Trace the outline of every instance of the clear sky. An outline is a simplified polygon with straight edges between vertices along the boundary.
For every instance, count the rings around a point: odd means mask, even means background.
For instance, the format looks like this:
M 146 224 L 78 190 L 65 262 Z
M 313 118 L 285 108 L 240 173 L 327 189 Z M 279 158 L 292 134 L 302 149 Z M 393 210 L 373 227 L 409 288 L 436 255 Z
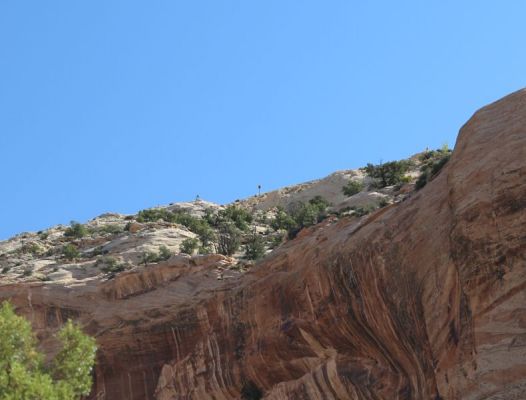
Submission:
M 264 191 L 321 177 L 337 170 L 406 157 L 427 147 L 453 146 L 459 128 L 478 108 L 526 85 L 526 1 L 294 1 L 280 0 L 138 1 L 4 0 L 0 2 L 0 240 L 22 231 L 38 230 L 72 220 L 85 221 L 107 211 L 131 213 L 147 207 L 199 197 L 221 203 L 253 195 L 260 183 Z

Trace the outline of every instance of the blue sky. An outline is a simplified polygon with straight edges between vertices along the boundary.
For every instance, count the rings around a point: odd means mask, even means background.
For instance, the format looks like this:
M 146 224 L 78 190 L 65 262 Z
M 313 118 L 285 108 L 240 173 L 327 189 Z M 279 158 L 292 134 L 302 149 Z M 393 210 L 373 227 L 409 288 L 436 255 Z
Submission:
M 84 221 L 107 211 L 130 213 L 156 205 L 199 197 L 223 203 L 254 194 L 259 183 L 267 190 L 324 176 L 336 170 L 406 157 L 425 148 L 454 143 L 459 128 L 478 108 L 524 86 L 526 66 L 525 1 L 375 1 L 171 1 L 41 1 L 5 0 L 0 3 L 0 165 L 1 177 L 0 238 L 73 220 Z

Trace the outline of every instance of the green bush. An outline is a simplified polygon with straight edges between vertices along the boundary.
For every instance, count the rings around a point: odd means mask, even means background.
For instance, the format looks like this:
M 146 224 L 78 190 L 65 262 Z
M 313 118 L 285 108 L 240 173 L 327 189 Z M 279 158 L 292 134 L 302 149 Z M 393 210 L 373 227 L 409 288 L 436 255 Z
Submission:
M 301 206 L 297 208 L 292 210 L 294 220 L 295 220 L 299 229 L 306 227 L 311 226 L 317 223 L 319 219 L 319 209 L 314 205 L 308 203 L 306 204 L 301 204 Z
M 163 245 L 162 244 L 159 248 L 158 262 L 159 261 L 165 261 L 169 259 L 172 255 L 172 252 L 169 250 L 167 246 Z
M 427 183 L 430 178 L 429 177 L 428 172 L 427 170 L 423 170 L 415 183 L 415 188 L 418 190 L 424 187 Z
M 210 226 L 207 219 L 203 219 L 192 216 L 187 212 L 182 210 L 172 211 L 174 212 L 164 209 L 150 209 L 146 210 L 143 210 L 138 213 L 137 222 L 155 222 L 159 220 L 171 223 L 179 224 L 184 226 L 194 233 L 204 237 L 210 236 Z
M 261 258 L 265 255 L 265 240 L 261 236 L 254 232 L 248 239 L 244 247 L 245 251 L 245 257 L 250 260 L 257 260 Z
M 20 249 L 21 252 L 25 254 L 39 255 L 44 253 L 44 249 L 41 246 L 34 242 L 28 242 L 23 245 Z
M 79 251 L 76 246 L 70 243 L 65 245 L 62 249 L 62 256 L 68 260 L 73 260 L 79 257 L 80 255 Z
M 39 231 L 38 233 L 40 241 L 41 240 L 46 240 L 48 238 L 49 234 L 49 232 L 45 231 Z
M 263 212 L 261 212 L 254 216 L 254 220 L 259 223 L 265 225 L 269 223 L 268 219 L 265 213 Z
M 177 223 L 186 227 L 191 231 L 197 234 L 199 234 L 208 228 L 208 223 L 201 219 L 193 216 L 186 212 L 182 211 L 178 211 L 173 214 L 174 218 L 173 222 Z
M 220 211 L 219 214 L 222 219 L 226 219 L 234 222 L 237 228 L 244 231 L 248 230 L 249 224 L 253 222 L 253 218 L 250 212 L 243 208 L 231 205 L 225 209 Z
M 389 201 L 385 198 L 384 198 L 380 199 L 380 200 L 378 204 L 379 208 L 382 208 L 388 205 L 389 205 Z
M 444 154 L 439 160 L 435 161 L 431 167 L 431 173 L 432 177 L 436 176 L 438 173 L 449 160 L 451 156 L 451 154 Z
M 211 226 L 215 226 L 217 221 L 217 213 L 215 213 L 213 209 L 209 208 L 207 209 L 205 209 L 203 219 Z
M 274 218 L 271 222 L 271 227 L 276 231 L 280 230 L 284 230 L 288 231 L 294 229 L 296 225 L 296 222 L 292 216 L 288 213 L 281 207 L 278 207 L 276 214 Z
M 278 247 L 283 243 L 285 239 L 285 235 L 282 234 L 282 233 L 278 233 L 272 236 L 270 241 L 269 246 L 272 249 L 274 249 Z
M 202 247 L 207 248 L 211 247 L 213 243 L 217 240 L 216 235 L 214 231 L 211 227 L 207 225 L 206 228 L 202 229 L 198 234 L 197 232 L 200 242 L 201 240 Z
M 45 257 L 51 257 L 56 255 L 62 251 L 63 250 L 57 247 L 52 247 L 46 250 L 44 254 Z
M 314 206 L 319 210 L 325 212 L 325 211 L 330 205 L 330 204 L 326 199 L 319 195 L 318 195 L 308 201 L 309 204 Z
M 184 240 L 183 240 L 180 247 L 180 251 L 185 254 L 192 255 L 199 246 L 199 241 L 195 238 L 188 238 Z
M 239 249 L 241 242 L 241 232 L 239 228 L 231 221 L 222 221 L 218 227 L 218 253 L 229 256 L 233 254 Z
M 154 263 L 158 261 L 158 254 L 154 252 L 150 251 L 147 251 L 142 254 L 140 259 L 140 263 L 145 265 L 145 266 L 150 263 Z
M 106 224 L 108 225 L 104 225 L 98 229 L 98 233 L 99 232 L 112 235 L 116 235 L 121 233 L 124 232 L 124 228 L 117 224 Z
M 363 169 L 369 177 L 374 179 L 376 187 L 381 188 L 402 183 L 407 182 L 405 174 L 409 169 L 412 163 L 406 160 L 400 161 L 393 161 L 376 165 L 368 164 Z
M 212 210 L 207 210 L 204 217 L 208 224 L 217 228 L 224 222 L 231 222 L 239 229 L 246 232 L 249 228 L 249 224 L 253 223 L 253 217 L 250 212 L 243 208 L 233 205 L 231 205 L 222 210 L 215 214 Z
M 113 278 L 117 273 L 122 272 L 130 268 L 129 263 L 119 262 L 116 258 L 109 256 L 100 259 L 96 262 L 95 266 L 101 266 L 101 271 L 105 273 L 108 278 Z
M 198 250 L 198 254 L 202 255 L 214 253 L 213 249 L 209 246 L 200 246 Z
M 362 182 L 356 181 L 349 181 L 342 189 L 343 194 L 346 196 L 352 196 L 360 192 L 364 189 L 364 186 Z
M 155 252 L 149 251 L 145 252 L 141 255 L 140 262 L 141 263 L 145 265 L 149 264 L 150 263 L 156 263 L 167 260 L 172 256 L 172 252 L 164 245 L 160 245 L 162 246 L 159 246 L 159 252 Z
M 322 221 L 327 215 L 326 211 L 329 204 L 327 201 L 320 196 L 316 196 L 307 203 L 301 203 L 301 202 L 291 205 L 290 210 L 290 214 L 296 223 L 296 227 L 292 230 L 293 236 L 303 228 L 314 225 Z
M 145 222 L 157 222 L 158 220 L 162 220 L 168 222 L 175 222 L 174 218 L 174 214 L 168 210 L 164 209 L 148 209 L 139 211 L 137 218 L 137 221 L 142 223 Z
M 350 210 L 354 211 L 354 215 L 360 217 L 368 214 L 374 211 L 377 208 L 373 205 L 369 205 L 367 206 L 356 206 L 350 207 Z
M 67 400 L 78 399 L 89 394 L 92 386 L 92 370 L 95 361 L 96 347 L 94 339 L 82 333 L 81 329 L 69 320 L 58 332 L 57 337 L 62 346 L 52 361 L 46 366 L 44 362 L 44 357 L 38 350 L 36 337 L 32 331 L 30 323 L 22 317 L 16 315 L 12 306 L 8 302 L 4 302 L 0 308 L 0 398 L 7 400 L 34 400 L 38 399 L 55 400 Z
M 271 223 L 271 227 L 277 230 L 287 230 L 289 238 L 294 238 L 301 229 L 315 224 L 322 221 L 327 215 L 327 208 L 329 204 L 325 199 L 320 196 L 316 196 L 307 203 L 297 202 L 290 204 L 288 210 L 286 211 L 282 208 L 278 208 L 275 218 Z
M 213 241 L 214 233 L 208 222 L 202 219 L 192 217 L 189 219 L 184 224 L 189 230 L 203 238 L 203 240 L 207 241 Z
M 451 150 L 446 148 L 439 150 L 425 152 L 421 157 L 423 163 L 420 169 L 421 173 L 415 184 L 415 188 L 418 190 L 422 188 L 437 175 L 443 167 L 449 160 L 451 156 Z
M 73 221 L 71 221 L 70 226 L 65 230 L 64 235 L 65 237 L 80 238 L 85 237 L 88 233 L 88 232 L 87 228 L 83 225 L 77 222 Z

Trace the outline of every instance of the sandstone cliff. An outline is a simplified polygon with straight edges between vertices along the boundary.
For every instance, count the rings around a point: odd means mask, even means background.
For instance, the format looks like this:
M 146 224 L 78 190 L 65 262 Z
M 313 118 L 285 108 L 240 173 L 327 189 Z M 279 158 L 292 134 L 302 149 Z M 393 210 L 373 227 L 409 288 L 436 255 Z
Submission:
M 216 399 L 259 398 L 258 391 L 268 399 L 526 399 L 526 91 L 522 90 L 478 111 L 460 132 L 452 158 L 433 182 L 399 202 L 361 218 L 328 219 L 309 229 L 270 254 L 247 273 L 225 270 L 226 278 L 219 280 L 213 272 L 232 261 L 221 256 L 174 257 L 158 265 L 122 273 L 112 280 L 95 279 L 78 283 L 14 283 L 0 288 L 0 298 L 11 298 L 19 311 L 29 317 L 50 354 L 55 349 L 51 333 L 68 317 L 81 322 L 88 333 L 94 334 L 100 347 L 92 399 Z

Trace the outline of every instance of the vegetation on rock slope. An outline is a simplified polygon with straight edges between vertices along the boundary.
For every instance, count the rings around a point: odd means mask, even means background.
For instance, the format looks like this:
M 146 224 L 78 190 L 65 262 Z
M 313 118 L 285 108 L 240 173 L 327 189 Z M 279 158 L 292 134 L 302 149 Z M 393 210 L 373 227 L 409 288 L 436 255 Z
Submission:
M 197 200 L 191 203 L 179 203 L 140 211 L 135 215 L 105 214 L 84 224 L 73 221 L 68 227 L 59 226 L 35 233 L 25 233 L 0 243 L 0 279 L 39 279 L 43 281 L 65 279 L 71 274 L 74 279 L 90 279 L 101 274 L 110 278 L 123 271 L 164 261 L 176 254 L 208 254 L 217 253 L 233 257 L 233 266 L 242 269 L 261 258 L 286 241 L 294 238 L 302 229 L 315 225 L 330 216 L 332 220 L 346 216 L 363 217 L 378 208 L 401 200 L 410 194 L 412 187 L 420 188 L 435 177 L 449 158 L 451 150 L 444 148 L 439 150 L 427 151 L 408 160 L 393 161 L 376 165 L 370 164 L 360 170 L 350 171 L 343 185 L 329 189 L 340 193 L 341 199 L 331 205 L 321 194 L 305 198 L 300 196 L 304 190 L 317 185 L 316 181 L 290 188 L 282 193 L 279 204 L 266 209 L 258 206 L 265 198 L 265 194 L 224 206 Z

